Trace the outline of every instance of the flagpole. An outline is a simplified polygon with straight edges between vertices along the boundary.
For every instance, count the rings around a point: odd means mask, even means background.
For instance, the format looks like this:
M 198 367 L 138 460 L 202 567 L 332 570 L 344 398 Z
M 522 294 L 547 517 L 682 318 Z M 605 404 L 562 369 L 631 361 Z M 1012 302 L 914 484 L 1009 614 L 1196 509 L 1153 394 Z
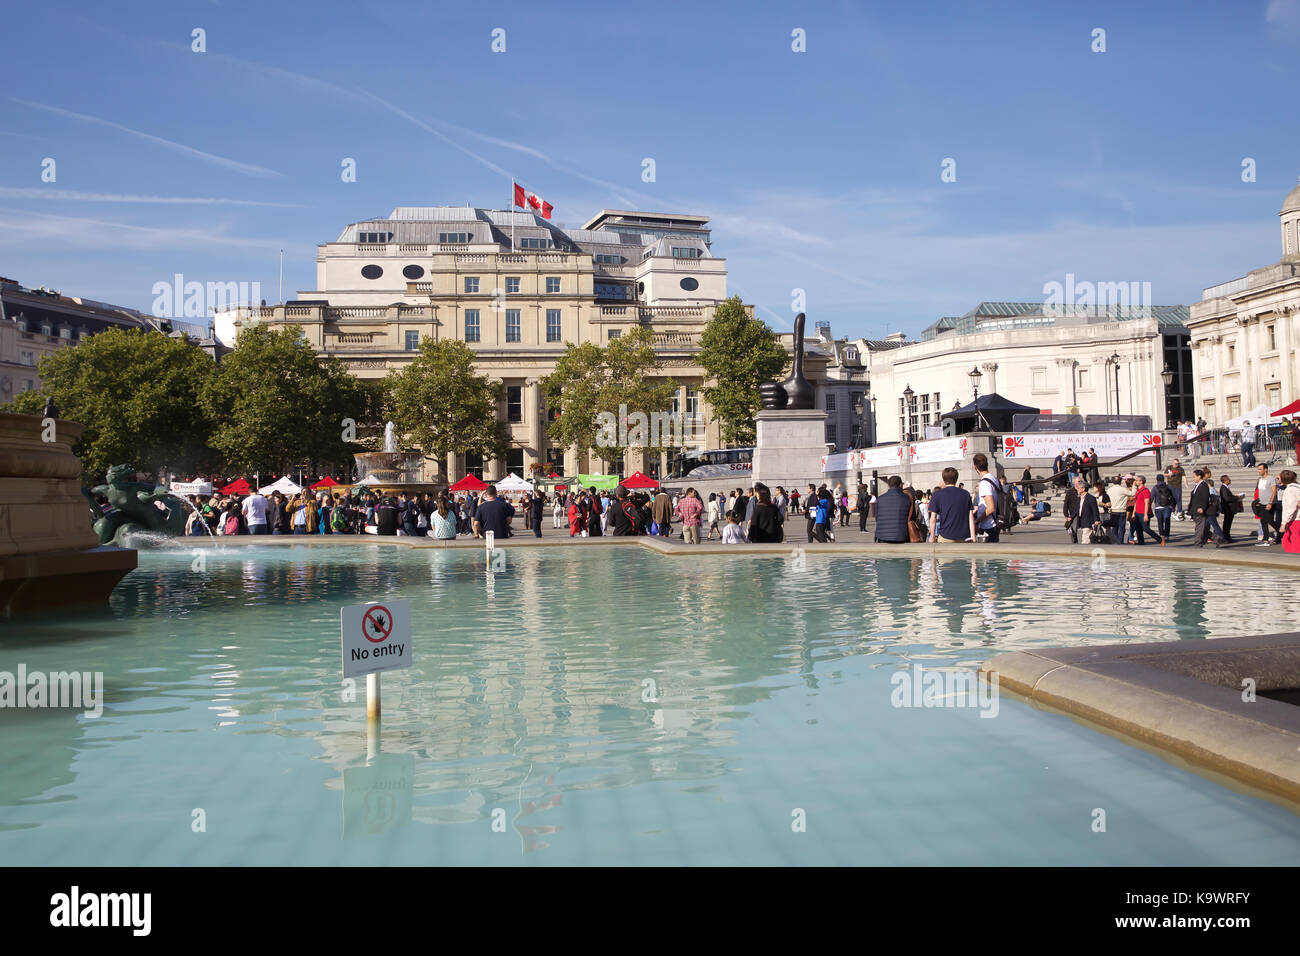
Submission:
M 510 203 L 508 207 L 512 214 L 511 245 L 511 255 L 515 254 L 516 250 L 515 243 L 515 221 L 513 217 L 515 192 L 515 182 L 512 176 Z

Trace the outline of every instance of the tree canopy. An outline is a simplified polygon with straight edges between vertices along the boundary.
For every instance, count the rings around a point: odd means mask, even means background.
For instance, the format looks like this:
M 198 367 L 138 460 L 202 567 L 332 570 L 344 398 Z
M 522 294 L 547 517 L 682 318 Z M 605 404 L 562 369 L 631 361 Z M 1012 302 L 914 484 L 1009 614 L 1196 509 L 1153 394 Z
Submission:
M 386 381 L 393 421 L 398 433 L 421 449 L 424 454 L 444 462 L 451 453 L 476 453 L 488 458 L 503 458 L 510 443 L 505 425 L 497 420 L 498 405 L 504 396 L 504 384 L 475 373 L 473 351 L 462 341 L 425 339 L 415 360 L 404 369 L 390 371 Z
M 676 381 L 656 375 L 662 367 L 653 345 L 653 336 L 648 328 L 636 327 L 602 347 L 595 343 L 567 344 L 552 374 L 543 378 L 542 387 L 554 416 L 548 428 L 549 439 L 559 447 L 595 454 L 607 462 L 621 462 L 627 448 L 604 441 L 607 436 L 601 426 L 601 414 L 619 417 L 624 409 L 628 415 L 670 411 L 677 388 Z M 661 435 L 652 429 L 643 448 L 659 451 Z
M 718 306 L 701 336 L 700 362 L 712 384 L 706 384 L 701 391 L 719 423 L 723 442 L 748 446 L 756 440 L 754 416 L 762 406 L 758 388 L 762 382 L 776 379 L 788 364 L 789 358 L 774 332 L 760 319 L 752 318 L 747 314 L 739 297 L 733 296 Z
M 321 362 L 309 344 L 293 329 L 257 325 L 241 330 L 235 349 L 224 358 L 202 392 L 201 402 L 211 421 L 210 443 L 229 465 L 242 472 L 285 472 L 304 462 L 347 464 L 357 447 L 344 440 L 344 419 L 364 420 L 367 392 L 333 355 Z
M 41 358 L 38 368 L 42 387 L 19 395 L 7 409 L 22 414 L 40 414 L 48 397 L 53 398 L 60 418 L 82 423 L 86 429 L 73 450 L 81 459 L 86 480 L 96 479 L 114 464 L 130 464 L 142 471 L 154 472 L 163 469 L 193 473 L 212 467 L 216 458 L 209 444 L 209 419 L 199 400 L 215 375 L 215 365 L 204 352 L 185 341 L 146 331 L 111 328 Z

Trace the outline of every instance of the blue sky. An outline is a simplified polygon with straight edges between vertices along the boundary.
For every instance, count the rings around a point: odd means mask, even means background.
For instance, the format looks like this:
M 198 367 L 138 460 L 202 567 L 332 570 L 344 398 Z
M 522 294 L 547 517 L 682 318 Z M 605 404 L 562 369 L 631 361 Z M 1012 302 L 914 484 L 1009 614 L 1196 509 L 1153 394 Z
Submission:
M 53 2 L 8 8 L 0 151 L 0 275 L 148 310 L 153 284 L 183 272 L 187 280 L 260 282 L 265 298 L 275 301 L 279 249 L 285 252 L 285 297 L 315 287 L 315 244 L 334 239 L 345 224 L 417 203 L 505 204 L 512 174 L 555 205 L 555 220 L 576 227 L 602 207 L 705 213 L 713 218 L 715 253 L 728 258 L 729 285 L 776 328 L 790 328 L 792 289 L 805 290 L 807 314 L 846 335 L 915 334 L 940 315 L 962 313 L 982 299 L 1041 300 L 1050 281 L 1151 282 L 1155 304 L 1197 301 L 1201 289 L 1280 258 L 1277 211 L 1300 173 L 1300 131 L 1293 106 L 1300 61 L 1300 0 L 1236 0 L 1220 3 L 850 3 L 468 4 L 194 1 Z M 340 180 L 344 157 L 357 160 L 357 183 Z M 194 28 L 205 29 L 207 53 L 190 50 Z M 939 180 L 944 158 L 956 160 L 956 182 Z M 493 29 L 506 30 L 506 53 L 491 52 Z M 56 161 L 57 182 L 40 181 L 45 157 Z M 1106 53 L 1091 52 L 1093 29 L 1105 29 Z M 1255 159 L 1257 182 L 1242 183 L 1241 163 Z M 791 51 L 795 28 L 806 31 L 806 53 Z M 641 181 L 646 157 L 655 159 L 656 182 Z

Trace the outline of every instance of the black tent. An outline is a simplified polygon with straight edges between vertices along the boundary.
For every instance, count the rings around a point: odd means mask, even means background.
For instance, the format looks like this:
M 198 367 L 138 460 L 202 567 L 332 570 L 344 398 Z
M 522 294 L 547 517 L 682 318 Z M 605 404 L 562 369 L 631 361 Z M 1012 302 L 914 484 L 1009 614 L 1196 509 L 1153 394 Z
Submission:
M 998 432 L 1009 432 L 1014 430 L 1013 416 L 1020 414 L 1038 414 L 1041 410 L 1036 407 L 1025 406 L 1011 401 L 996 393 L 989 393 L 978 398 L 977 402 L 973 402 L 943 414 L 942 420 L 952 420 L 953 424 L 951 434 L 963 434 L 979 430 Z M 949 434 L 949 430 L 945 427 L 945 434 Z

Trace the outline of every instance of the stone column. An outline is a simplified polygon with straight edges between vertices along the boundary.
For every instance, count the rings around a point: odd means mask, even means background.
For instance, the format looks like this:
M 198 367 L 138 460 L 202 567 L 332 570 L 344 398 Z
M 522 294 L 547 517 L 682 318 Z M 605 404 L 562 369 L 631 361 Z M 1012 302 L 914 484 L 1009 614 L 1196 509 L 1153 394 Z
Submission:
M 524 390 L 523 413 L 527 429 L 527 445 L 524 458 L 524 473 L 526 479 L 529 475 L 528 467 L 531 463 L 544 461 L 544 433 L 541 410 L 541 396 L 539 378 L 530 378 L 525 380 Z

